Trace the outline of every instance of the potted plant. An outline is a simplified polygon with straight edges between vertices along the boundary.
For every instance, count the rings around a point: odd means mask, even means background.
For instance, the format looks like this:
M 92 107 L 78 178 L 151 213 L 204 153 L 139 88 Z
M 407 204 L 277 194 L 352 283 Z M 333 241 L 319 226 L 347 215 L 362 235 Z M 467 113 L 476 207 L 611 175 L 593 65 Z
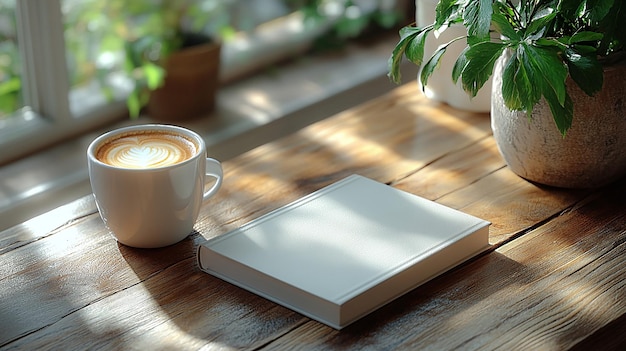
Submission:
M 626 19 L 626 4 L 619 0 L 439 0 L 434 23 L 420 28 L 408 26 L 400 30 L 401 38 L 389 59 L 389 75 L 392 81 L 400 83 L 399 64 L 403 56 L 423 67 L 419 78 L 424 86 L 450 44 L 456 41 L 465 41 L 466 45 L 453 66 L 451 78 L 455 82 L 460 80 L 464 89 L 473 97 L 493 74 L 491 110 L 493 131 L 501 153 L 513 171 L 530 180 L 549 185 L 568 187 L 600 186 L 626 174 L 626 125 L 624 96 L 626 92 L 626 75 L 623 71 L 626 33 L 620 26 Z M 461 23 L 467 28 L 467 35 L 456 38 L 440 47 L 424 62 L 424 41 L 426 36 L 443 31 L 449 26 Z M 598 103 L 598 108 L 582 108 L 594 102 Z M 593 110 L 595 115 L 586 114 L 587 110 Z M 607 86 L 610 80 L 616 86 Z
M 150 117 L 158 119 L 174 119 L 195 117 L 213 109 L 218 82 L 221 43 L 218 36 L 228 28 L 225 5 L 213 1 L 167 0 L 156 1 L 144 0 L 145 1 L 117 2 L 108 5 L 108 9 L 114 9 L 116 4 L 120 5 L 122 10 L 117 12 L 124 14 L 124 24 L 117 33 L 124 41 L 125 61 L 124 68 L 135 86 L 126 101 L 131 117 L 137 117 L 143 107 L 147 106 Z

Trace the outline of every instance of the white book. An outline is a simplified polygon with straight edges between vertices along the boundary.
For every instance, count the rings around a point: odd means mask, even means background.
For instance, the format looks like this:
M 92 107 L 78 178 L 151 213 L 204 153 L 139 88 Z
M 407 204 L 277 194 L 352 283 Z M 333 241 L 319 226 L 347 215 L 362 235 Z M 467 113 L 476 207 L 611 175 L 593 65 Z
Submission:
M 239 228 L 203 243 L 198 250 L 199 265 L 202 270 L 337 329 L 342 328 L 389 302 L 488 248 L 489 222 L 361 176 L 352 175 L 252 221 Z

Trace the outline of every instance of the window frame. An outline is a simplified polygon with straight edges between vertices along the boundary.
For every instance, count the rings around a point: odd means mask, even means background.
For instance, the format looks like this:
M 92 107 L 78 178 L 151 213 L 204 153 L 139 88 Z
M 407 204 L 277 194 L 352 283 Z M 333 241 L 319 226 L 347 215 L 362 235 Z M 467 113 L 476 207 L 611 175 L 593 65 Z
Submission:
M 72 111 L 64 35 L 64 23 L 61 0 L 16 0 L 17 33 L 19 50 L 24 61 L 22 79 L 24 94 L 24 107 L 0 123 L 0 166 L 69 138 L 105 127 L 111 128 L 114 122 L 122 122 L 129 117 L 125 101 L 111 102 L 94 109 Z M 302 14 L 296 12 L 263 24 L 254 33 L 241 35 L 223 44 L 220 82 L 230 82 L 263 67 L 308 50 L 317 36 L 334 23 L 331 17 L 313 27 L 302 26 Z M 123 123 L 151 122 L 149 118 L 142 117 L 138 120 Z M 404 0 L 396 0 L 396 8 L 403 8 Z M 292 34 L 285 40 L 286 30 Z
M 77 135 L 122 118 L 126 106 L 122 103 L 113 103 L 98 109 L 78 118 L 72 115 L 69 98 L 70 86 L 68 78 L 65 52 L 64 27 L 60 0 L 16 0 L 17 34 L 19 50 L 23 63 L 22 68 L 23 102 L 25 107 L 21 108 L 4 121 L 0 129 L 0 165 L 4 164 L 67 138 Z M 29 45 L 19 45 L 19 43 L 29 43 Z

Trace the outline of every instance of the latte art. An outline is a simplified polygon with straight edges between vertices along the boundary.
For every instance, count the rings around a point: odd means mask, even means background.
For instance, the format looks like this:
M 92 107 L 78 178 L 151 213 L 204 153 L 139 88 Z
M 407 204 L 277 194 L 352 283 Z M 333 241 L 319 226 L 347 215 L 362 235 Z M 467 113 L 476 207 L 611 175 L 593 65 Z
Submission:
M 137 137 L 138 145 L 131 145 L 123 144 L 110 148 L 107 157 L 107 162 L 119 167 L 132 168 L 148 168 L 161 167 L 175 164 L 185 159 L 185 155 L 181 151 L 176 145 L 165 144 L 160 141 L 156 142 L 150 142 L 140 143 Z
M 196 145 L 191 141 L 180 135 L 156 131 L 150 132 L 142 132 L 124 135 L 118 137 L 105 143 L 98 149 L 96 158 L 102 162 L 117 167 L 139 169 L 158 168 L 173 165 L 186 160 L 194 156 L 197 151 Z

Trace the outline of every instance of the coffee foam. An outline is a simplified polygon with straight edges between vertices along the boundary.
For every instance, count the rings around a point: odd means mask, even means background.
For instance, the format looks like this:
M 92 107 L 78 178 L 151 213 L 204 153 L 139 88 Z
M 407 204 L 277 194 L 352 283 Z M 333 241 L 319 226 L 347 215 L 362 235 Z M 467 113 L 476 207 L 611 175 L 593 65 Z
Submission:
M 164 167 L 176 164 L 191 158 L 198 152 L 198 148 L 196 144 L 182 135 L 172 133 L 165 131 L 139 131 L 118 135 L 104 142 L 97 151 L 96 158 L 100 161 L 109 165 L 122 168 L 141 169 L 146 169 Z

